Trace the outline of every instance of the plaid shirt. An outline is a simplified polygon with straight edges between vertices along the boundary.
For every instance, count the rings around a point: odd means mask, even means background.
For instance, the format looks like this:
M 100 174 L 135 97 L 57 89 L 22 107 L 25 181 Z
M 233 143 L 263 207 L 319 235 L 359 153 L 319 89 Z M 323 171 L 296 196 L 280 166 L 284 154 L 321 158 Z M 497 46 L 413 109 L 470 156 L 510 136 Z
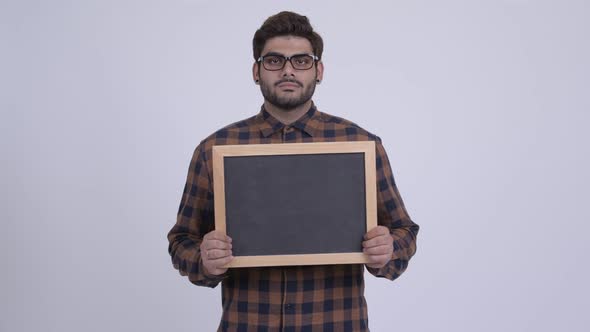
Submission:
M 416 238 L 419 227 L 410 219 L 397 190 L 387 156 L 379 138 L 349 121 L 320 112 L 313 106 L 300 119 L 289 125 L 284 125 L 263 109 L 257 115 L 230 125 L 214 133 L 199 144 L 193 155 L 177 218 L 177 222 L 168 234 L 169 250 L 174 266 L 195 285 L 214 287 L 221 282 L 223 312 L 218 331 L 368 331 L 367 306 L 364 295 L 364 266 L 359 264 L 339 265 L 244 268 L 230 268 L 224 275 L 212 276 L 205 274 L 200 255 L 199 245 L 204 235 L 214 229 L 213 189 L 212 180 L 212 149 L 213 145 L 356 141 L 376 141 L 376 152 L 378 213 L 378 224 L 388 227 L 394 238 L 394 250 L 391 261 L 381 269 L 366 268 L 373 275 L 393 280 L 402 274 L 416 250 Z

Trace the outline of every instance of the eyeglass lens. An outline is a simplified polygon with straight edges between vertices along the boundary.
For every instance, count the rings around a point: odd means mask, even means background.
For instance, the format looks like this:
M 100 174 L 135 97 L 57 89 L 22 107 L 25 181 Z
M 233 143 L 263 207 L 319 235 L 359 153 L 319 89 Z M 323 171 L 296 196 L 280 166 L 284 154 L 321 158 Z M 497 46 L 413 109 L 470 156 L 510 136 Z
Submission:
M 313 65 L 314 60 L 312 56 L 308 55 L 295 55 L 290 58 L 291 65 L 296 69 L 303 70 L 310 69 Z M 279 70 L 283 68 L 286 62 L 285 57 L 276 55 L 268 55 L 263 58 L 263 64 L 266 70 Z

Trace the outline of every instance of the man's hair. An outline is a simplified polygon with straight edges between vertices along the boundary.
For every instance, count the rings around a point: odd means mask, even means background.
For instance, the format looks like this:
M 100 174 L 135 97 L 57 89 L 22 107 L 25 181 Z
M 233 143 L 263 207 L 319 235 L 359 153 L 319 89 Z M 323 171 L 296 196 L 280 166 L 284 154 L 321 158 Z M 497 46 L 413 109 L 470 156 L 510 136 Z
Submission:
M 275 37 L 288 35 L 306 38 L 311 42 L 314 55 L 321 59 L 323 51 L 323 41 L 320 35 L 314 31 L 307 17 L 293 12 L 284 11 L 267 18 L 260 28 L 256 32 L 253 39 L 253 54 L 255 61 L 259 58 L 267 40 Z

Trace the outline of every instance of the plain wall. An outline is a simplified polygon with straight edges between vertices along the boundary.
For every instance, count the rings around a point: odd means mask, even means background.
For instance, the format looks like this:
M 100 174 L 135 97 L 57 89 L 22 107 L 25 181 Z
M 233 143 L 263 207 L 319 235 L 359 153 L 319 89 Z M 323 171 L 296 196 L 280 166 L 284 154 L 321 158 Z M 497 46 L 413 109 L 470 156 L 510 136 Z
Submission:
M 1 1 L 0 10 L 1 210 L 0 331 L 214 331 L 221 315 L 220 290 L 195 287 L 173 269 L 167 250 L 166 232 L 173 226 L 193 148 L 216 129 L 259 112 L 263 99 L 251 76 L 253 33 L 267 17 L 283 9 L 306 14 L 325 40 L 325 78 L 313 97 L 320 110 L 352 120 L 382 138 L 392 164 L 398 186 L 412 219 L 421 226 L 417 252 L 405 274 L 393 283 L 365 275 L 371 331 L 583 331 L 590 327 L 588 269 L 590 136 L 588 132 L 590 104 L 590 6 L 588 1 L 339 1 L 69 1 Z

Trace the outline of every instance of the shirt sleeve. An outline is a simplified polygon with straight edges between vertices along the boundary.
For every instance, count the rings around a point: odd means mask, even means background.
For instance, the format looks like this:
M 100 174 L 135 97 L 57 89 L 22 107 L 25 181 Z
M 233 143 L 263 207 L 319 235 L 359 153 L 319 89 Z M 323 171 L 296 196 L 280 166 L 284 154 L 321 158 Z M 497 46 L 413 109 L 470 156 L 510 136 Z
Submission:
M 201 258 L 200 246 L 203 236 L 214 229 L 213 196 L 212 183 L 208 170 L 204 152 L 201 144 L 195 150 L 190 165 L 177 216 L 177 221 L 168 234 L 169 245 L 168 250 L 171 256 L 173 265 L 183 276 L 187 276 L 192 283 L 200 286 L 215 287 L 226 275 L 217 276 L 206 274 Z
M 377 196 L 378 224 L 388 227 L 393 238 L 393 252 L 391 260 L 383 267 L 378 269 L 366 267 L 368 271 L 375 276 L 393 280 L 400 276 L 406 269 L 409 261 L 416 251 L 416 242 L 419 226 L 411 220 L 404 206 L 403 202 L 396 186 L 388 158 L 380 139 L 376 139 L 376 144 Z

